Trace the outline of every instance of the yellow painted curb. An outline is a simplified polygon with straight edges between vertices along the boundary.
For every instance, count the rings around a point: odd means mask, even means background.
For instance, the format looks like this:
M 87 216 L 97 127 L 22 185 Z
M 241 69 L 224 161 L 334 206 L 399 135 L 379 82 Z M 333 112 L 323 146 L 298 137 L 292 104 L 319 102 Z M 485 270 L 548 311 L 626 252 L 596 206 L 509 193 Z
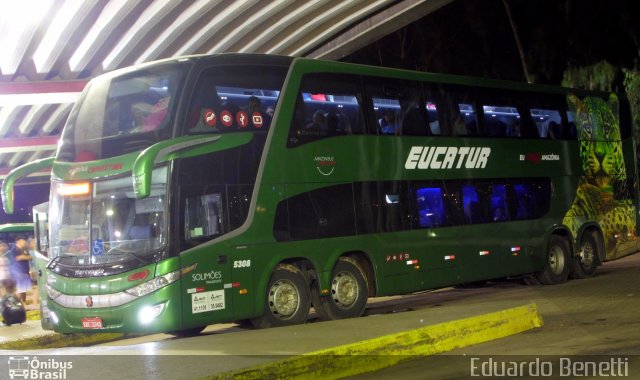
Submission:
M 528 305 L 429 326 L 409 331 L 393 334 L 310 353 L 284 360 L 212 376 L 211 379 L 318 379 L 334 379 L 377 371 L 420 356 L 426 356 L 449 351 L 454 349 L 497 339 L 542 326 L 543 322 L 537 310 L 536 303 Z

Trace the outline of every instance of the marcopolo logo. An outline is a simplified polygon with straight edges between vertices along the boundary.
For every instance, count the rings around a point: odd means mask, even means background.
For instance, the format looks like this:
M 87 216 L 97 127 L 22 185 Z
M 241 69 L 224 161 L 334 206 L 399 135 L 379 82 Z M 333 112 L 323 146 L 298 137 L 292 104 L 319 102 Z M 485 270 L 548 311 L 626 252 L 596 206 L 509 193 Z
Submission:
M 68 371 L 72 369 L 73 365 L 71 361 L 60 361 L 52 358 L 44 359 L 40 359 L 37 357 L 30 358 L 29 356 L 10 356 L 8 360 L 9 374 L 9 379 L 67 379 Z
M 441 147 L 413 146 L 408 155 L 405 164 L 405 169 L 409 170 L 420 169 L 424 170 L 429 169 L 458 169 L 462 168 L 469 169 L 482 169 L 486 167 L 491 150 L 489 147 Z

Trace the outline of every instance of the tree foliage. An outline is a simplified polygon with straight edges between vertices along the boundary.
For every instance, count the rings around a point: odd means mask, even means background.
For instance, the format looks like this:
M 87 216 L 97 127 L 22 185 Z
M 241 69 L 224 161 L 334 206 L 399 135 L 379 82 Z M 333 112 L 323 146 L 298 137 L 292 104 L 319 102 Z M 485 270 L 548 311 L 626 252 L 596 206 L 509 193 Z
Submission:
M 561 84 L 566 87 L 581 88 L 590 90 L 611 91 L 615 90 L 615 83 L 619 75 L 621 75 L 621 70 L 606 61 L 600 61 L 598 63 L 581 67 L 570 67 L 565 70 Z
M 630 104 L 632 116 L 632 122 L 634 127 L 634 131 L 636 131 L 636 141 L 640 141 L 640 71 L 637 69 L 627 69 L 623 70 L 625 75 L 624 84 L 627 96 Z

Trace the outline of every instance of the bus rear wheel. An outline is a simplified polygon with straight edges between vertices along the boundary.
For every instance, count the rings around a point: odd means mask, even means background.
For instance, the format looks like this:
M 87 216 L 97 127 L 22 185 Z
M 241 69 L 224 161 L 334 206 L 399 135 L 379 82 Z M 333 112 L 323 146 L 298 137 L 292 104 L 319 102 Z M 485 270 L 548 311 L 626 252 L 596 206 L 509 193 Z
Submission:
M 364 273 L 357 261 L 349 258 L 341 258 L 336 265 L 332 273 L 331 288 L 329 296 L 318 296 L 314 293 L 314 307 L 321 319 L 342 319 L 362 316 L 365 309 L 368 297 L 368 288 Z
M 310 305 L 310 292 L 309 287 L 305 278 L 301 271 L 295 266 L 286 264 L 278 266 L 272 274 L 267 289 L 265 300 L 265 307 L 264 314 L 260 317 L 251 320 L 252 324 L 257 328 L 264 328 L 289 325 L 300 324 L 306 322 L 309 313 Z
M 536 273 L 536 277 L 542 284 L 547 285 L 557 284 L 565 282 L 568 278 L 569 272 L 571 268 L 571 262 L 572 258 L 570 252 L 570 248 L 566 239 L 556 235 L 552 235 L 548 246 L 544 268 L 540 272 Z
M 599 247 L 597 235 L 592 232 L 586 232 L 583 236 L 581 240 L 580 252 L 575 257 L 573 261 L 573 270 L 571 276 L 573 278 L 587 278 L 593 276 L 599 263 Z

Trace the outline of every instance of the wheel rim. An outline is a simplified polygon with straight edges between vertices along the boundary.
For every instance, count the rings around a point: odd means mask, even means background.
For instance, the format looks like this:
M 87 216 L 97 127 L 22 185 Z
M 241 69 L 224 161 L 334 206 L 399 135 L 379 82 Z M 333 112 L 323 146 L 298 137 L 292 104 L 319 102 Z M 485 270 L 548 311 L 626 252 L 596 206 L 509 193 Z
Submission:
M 273 315 L 280 319 L 287 319 L 294 315 L 300 304 L 300 295 L 297 289 L 293 283 L 287 280 L 279 280 L 273 284 L 269 292 L 269 307 Z
M 334 302 L 340 307 L 347 308 L 353 305 L 358 298 L 359 290 L 357 281 L 351 273 L 345 272 L 339 272 L 334 278 L 332 282 L 332 287 L 331 289 Z
M 562 274 L 565 265 L 564 260 L 564 254 L 562 249 L 557 246 L 553 246 L 549 253 L 549 261 L 550 267 L 553 273 L 557 275 Z
M 582 245 L 580 255 L 581 264 L 585 267 L 590 267 L 593 263 L 595 259 L 595 251 L 594 246 L 590 243 L 586 243 Z

